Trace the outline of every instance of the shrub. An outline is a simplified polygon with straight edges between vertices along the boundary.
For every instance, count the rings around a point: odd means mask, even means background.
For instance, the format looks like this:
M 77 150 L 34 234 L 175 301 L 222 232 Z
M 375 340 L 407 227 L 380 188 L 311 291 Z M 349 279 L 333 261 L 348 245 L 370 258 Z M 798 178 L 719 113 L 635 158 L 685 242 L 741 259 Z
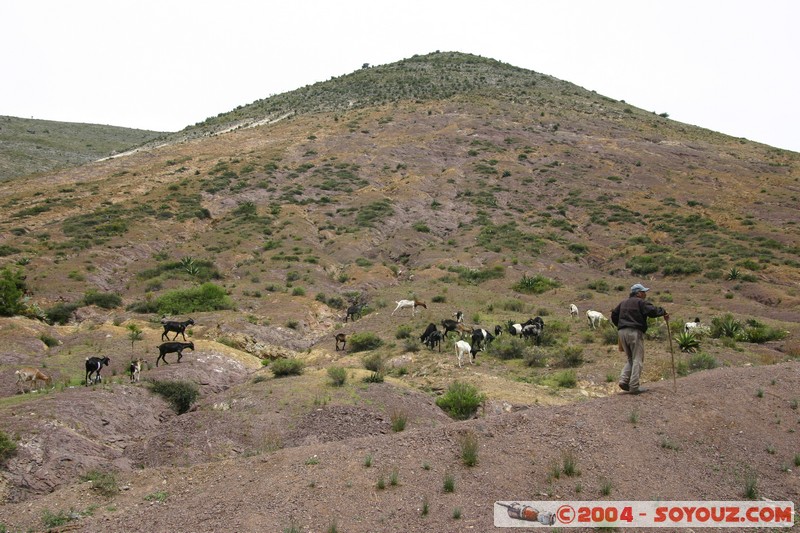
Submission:
M 332 382 L 333 386 L 339 387 L 344 385 L 347 379 L 347 372 L 345 368 L 337 366 L 332 366 L 327 369 L 327 373 Z
M 536 346 L 526 349 L 523 360 L 526 365 L 530 367 L 544 367 L 546 364 L 547 353 L 541 347 Z
M 47 347 L 53 347 L 58 346 L 59 342 L 58 339 L 55 338 L 46 334 L 41 334 L 39 338 Z
M 713 317 L 711 325 L 711 335 L 715 338 L 726 337 L 735 339 L 742 333 L 743 329 L 742 325 L 733 315 L 728 313 L 720 317 Z
M 162 314 L 175 315 L 197 312 L 233 309 L 234 305 L 223 288 L 213 283 L 208 282 L 196 287 L 168 292 L 159 298 L 157 302 L 158 312 Z
M 302 361 L 297 359 L 288 359 L 282 358 L 274 361 L 270 366 L 271 369 L 275 377 L 284 377 L 294 375 L 301 375 L 304 370 L 304 365 Z
M 363 364 L 366 369 L 376 373 L 382 373 L 384 369 L 384 363 L 383 359 L 380 354 L 376 353 L 364 356 L 362 360 Z
M 475 386 L 464 382 L 454 381 L 448 388 L 446 393 L 436 399 L 436 404 L 445 411 L 453 418 L 460 420 L 465 420 L 472 417 L 485 399 L 485 395 L 481 394 Z
M 395 336 L 398 339 L 408 339 L 411 335 L 411 327 L 405 324 L 398 327 Z
M 719 365 L 714 357 L 704 352 L 700 352 L 691 356 L 689 359 L 688 364 L 690 371 L 706 370 L 715 368 Z
M 81 306 L 75 303 L 59 303 L 45 311 L 45 316 L 48 323 L 64 325 L 68 323 L 71 318 L 73 313 Z
M 384 383 L 384 377 L 382 373 L 377 372 L 373 372 L 361 379 L 364 383 Z
M 700 343 L 698 339 L 693 332 L 679 332 L 674 338 L 679 347 L 682 352 L 693 353 L 697 351 L 700 347 Z
M 88 291 L 84 296 L 83 303 L 87 306 L 94 305 L 106 309 L 113 309 L 121 306 L 122 300 L 118 294 L 110 293 L 102 293 L 95 291 Z
M 577 384 L 577 376 L 575 370 L 565 370 L 563 371 L 554 373 L 551 377 L 551 380 L 554 381 L 557 386 L 563 388 L 574 388 Z
M 478 462 L 478 437 L 474 432 L 470 431 L 462 436 L 460 444 L 461 446 L 461 456 L 463 464 L 470 467 L 475 466 Z
M 23 299 L 26 290 L 25 281 L 25 276 L 21 270 L 13 270 L 5 266 L 0 272 L 0 316 L 12 316 L 22 313 L 24 308 Z
M 150 387 L 153 392 L 160 395 L 171 404 L 174 411 L 179 415 L 187 412 L 199 396 L 199 389 L 196 384 L 186 381 L 153 381 Z
M 96 470 L 92 470 L 80 478 L 83 482 L 92 482 L 92 490 L 106 497 L 110 497 L 120 492 L 120 489 L 115 475 L 110 472 L 103 472 Z
M 376 335 L 370 332 L 364 332 L 360 333 L 351 334 L 349 341 L 351 353 L 376 349 L 383 345 L 383 341 Z
M 550 290 L 561 286 L 561 283 L 541 275 L 530 277 L 524 274 L 521 279 L 513 288 L 515 291 L 528 294 L 541 294 Z
M 522 339 L 508 335 L 503 335 L 493 341 L 490 348 L 490 353 L 502 360 L 506 360 L 523 358 L 525 356 L 528 346 Z
M 404 411 L 400 410 L 395 410 L 390 415 L 392 431 L 396 432 L 400 432 L 404 430 L 408 419 L 407 415 Z
M 0 430 L 0 464 L 4 464 L 8 459 L 15 455 L 17 450 L 17 446 L 15 442 L 4 432 Z
M 770 341 L 784 339 L 788 333 L 784 330 L 777 329 L 758 322 L 754 320 L 749 320 L 742 334 L 740 334 L 741 339 L 751 343 L 764 343 Z
M 579 346 L 567 345 L 562 350 L 559 363 L 561 367 L 571 368 L 580 366 L 584 361 L 582 356 L 583 352 L 583 348 Z

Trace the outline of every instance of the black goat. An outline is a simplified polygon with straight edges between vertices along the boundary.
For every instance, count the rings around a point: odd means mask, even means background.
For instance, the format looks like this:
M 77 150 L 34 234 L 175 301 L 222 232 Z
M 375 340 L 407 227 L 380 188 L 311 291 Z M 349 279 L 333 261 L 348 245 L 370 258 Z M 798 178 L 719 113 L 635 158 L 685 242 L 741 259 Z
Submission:
M 420 342 L 425 343 L 426 343 L 428 336 L 432 333 L 438 330 L 434 323 L 429 323 L 429 324 L 426 329 L 420 337 Z
M 363 309 L 365 305 L 364 303 L 352 304 L 354 305 L 349 306 L 346 312 L 345 323 L 350 319 L 355 322 L 357 314 L 359 319 Z
M 445 319 L 440 322 L 444 329 L 443 334 L 446 338 L 448 332 L 453 331 L 458 333 L 458 322 L 454 320 L 450 319 Z
M 85 381 L 86 386 L 88 386 L 90 381 L 91 375 L 94 374 L 93 384 L 95 384 L 101 381 L 101 377 L 100 372 L 103 366 L 108 366 L 110 362 L 110 357 L 89 357 L 91 358 L 86 358 L 85 367 L 86 372 Z
M 162 333 L 162 340 L 166 338 L 169 342 L 168 332 L 175 332 L 175 336 L 171 340 L 174 341 L 177 339 L 177 335 L 180 334 L 183 336 L 183 340 L 186 341 L 185 332 L 186 327 L 195 323 L 191 318 L 185 321 L 166 321 L 162 319 L 161 323 L 162 323 L 164 330 Z
M 427 346 L 432 350 L 436 346 L 438 346 L 438 351 L 441 352 L 441 342 L 444 338 L 441 332 L 437 330 L 435 330 L 427 336 L 426 340 L 424 341 Z
M 193 342 L 184 343 L 180 342 L 167 342 L 162 344 L 158 347 L 159 351 L 159 355 L 156 361 L 156 366 L 158 367 L 159 360 L 163 360 L 167 365 L 168 363 L 165 358 L 165 355 L 169 353 L 178 353 L 178 358 L 177 362 L 179 363 L 182 357 L 182 352 L 185 348 L 194 351 L 195 348 Z

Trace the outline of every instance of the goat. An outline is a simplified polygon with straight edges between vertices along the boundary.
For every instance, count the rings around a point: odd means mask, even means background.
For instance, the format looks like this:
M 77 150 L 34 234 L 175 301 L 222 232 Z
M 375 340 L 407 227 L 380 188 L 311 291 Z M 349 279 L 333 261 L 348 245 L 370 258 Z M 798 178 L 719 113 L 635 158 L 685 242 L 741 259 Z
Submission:
M 420 337 L 420 342 L 425 343 L 426 343 L 428 336 L 432 333 L 438 330 L 434 323 L 429 323 L 429 324 L 426 329 Z
M 684 328 L 684 332 L 687 333 L 691 330 L 697 328 L 701 326 L 699 317 L 696 317 L 693 322 L 689 322 L 685 323 Z
M 494 330 L 495 332 L 495 337 L 497 337 L 502 334 L 503 330 L 502 326 L 498 325 L 496 325 Z
M 523 326 L 519 323 L 511 323 L 511 321 L 508 325 L 508 332 L 512 335 L 516 336 L 520 336 L 521 335 Z
M 132 383 L 140 381 L 140 374 L 145 362 L 142 358 L 130 362 L 130 368 L 129 366 L 130 374 L 130 382 Z
M 195 323 L 190 317 L 187 321 L 166 321 L 162 319 L 161 323 L 165 329 L 162 333 L 162 340 L 170 340 L 167 333 L 170 332 L 176 332 L 172 340 L 173 341 L 177 340 L 177 335 L 180 334 L 183 336 L 183 340 L 186 341 L 185 332 L 186 327 Z
M 579 313 L 578 307 L 574 304 L 570 304 L 569 311 L 570 315 L 572 319 L 578 317 Z
M 415 299 L 413 300 L 404 300 L 396 301 L 397 306 L 391 314 L 392 316 L 397 310 L 409 307 L 412 309 L 412 316 L 415 316 L 415 311 L 417 307 L 422 307 L 427 309 L 427 305 L 423 302 Z
M 455 343 L 456 354 L 458 359 L 458 366 L 461 367 L 462 365 L 462 357 L 469 357 L 470 363 L 474 365 L 475 356 L 479 350 L 476 348 L 470 346 L 470 344 L 462 340 L 460 340 Z
M 25 367 L 14 371 L 17 378 L 16 383 L 21 388 L 23 395 L 25 392 L 25 384 L 29 382 L 31 383 L 31 387 L 28 391 L 32 391 L 34 387 L 38 387 L 38 381 L 44 381 L 46 386 L 50 385 L 52 381 L 52 378 L 42 372 L 38 368 L 32 367 Z
M 543 325 L 539 323 L 532 323 L 524 326 L 521 333 L 521 336 L 526 339 L 531 338 L 535 338 L 537 346 L 540 343 L 543 331 Z
M 471 334 L 472 345 L 478 348 L 482 347 L 485 350 L 487 346 L 495 337 L 485 329 L 480 328 L 478 329 L 474 329 Z
M 101 381 L 101 377 L 100 373 L 103 366 L 108 366 L 110 362 L 110 357 L 91 357 L 86 359 L 85 364 L 86 375 L 85 376 L 85 383 L 87 387 L 91 379 L 91 375 L 94 374 L 94 379 L 91 381 L 95 384 Z
M 600 326 L 602 321 L 607 321 L 608 319 L 600 312 L 591 310 L 587 310 L 587 319 L 589 324 L 592 329 L 595 329 Z
M 177 361 L 179 364 L 182 357 L 182 352 L 185 348 L 194 351 L 195 348 L 193 342 L 184 343 L 180 342 L 167 342 L 162 344 L 158 347 L 159 351 L 159 355 L 156 361 L 156 366 L 158 367 L 159 360 L 163 360 L 165 364 L 168 364 L 164 356 L 169 353 L 177 353 L 178 357 Z
M 365 306 L 365 303 L 357 303 L 349 306 L 346 311 L 345 323 L 350 319 L 354 322 L 357 314 L 360 319 L 362 311 Z
M 346 341 L 346 334 L 342 333 L 339 333 L 335 335 L 336 349 L 336 351 L 339 351 L 339 343 L 343 344 L 342 345 L 341 351 L 345 351 Z
M 441 324 L 444 329 L 443 335 L 446 336 L 448 332 L 452 331 L 457 332 L 457 328 L 458 324 L 455 320 L 449 319 L 445 319 L 441 321 Z
M 452 316 L 456 318 L 456 322 L 461 323 L 463 323 L 463 312 L 461 311 L 456 311 Z
M 444 338 L 441 332 L 437 330 L 438 331 L 434 331 L 426 338 L 425 343 L 431 350 L 436 346 L 438 346 L 438 351 L 441 352 L 441 342 Z
M 456 325 L 456 330 L 459 334 L 462 339 L 466 336 L 471 336 L 473 330 L 471 327 L 466 325 L 462 323 L 460 323 Z

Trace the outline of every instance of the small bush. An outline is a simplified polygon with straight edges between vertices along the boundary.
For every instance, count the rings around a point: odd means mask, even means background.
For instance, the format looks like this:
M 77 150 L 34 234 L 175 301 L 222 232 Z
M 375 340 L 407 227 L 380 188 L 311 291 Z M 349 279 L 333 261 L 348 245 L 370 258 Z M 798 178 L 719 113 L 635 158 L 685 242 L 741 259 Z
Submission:
M 478 462 L 478 437 L 474 432 L 470 431 L 462 436 L 460 444 L 461 446 L 461 456 L 463 464 L 470 467 L 475 466 Z
M 42 522 L 45 527 L 49 529 L 59 527 L 64 525 L 75 519 L 73 513 L 69 513 L 63 510 L 62 510 L 57 513 L 52 513 L 49 509 L 45 509 L 42 514 Z
M 116 476 L 112 473 L 93 470 L 81 477 L 82 482 L 92 482 L 92 490 L 104 496 L 109 497 L 113 496 L 120 492 L 120 490 Z
M 295 359 L 288 359 L 282 358 L 274 361 L 270 366 L 270 368 L 276 378 L 302 374 L 304 370 L 304 364 L 301 360 Z
M 384 383 L 384 374 L 377 372 L 373 372 L 363 378 L 362 377 L 362 381 L 366 383 Z
M 546 365 L 547 353 L 545 350 L 537 346 L 527 348 L 523 357 L 523 360 L 526 365 L 530 367 L 543 367 Z
M 453 475 L 449 473 L 446 473 L 444 478 L 443 485 L 443 492 L 448 493 L 453 493 L 455 490 L 455 480 Z
M 398 339 L 406 339 L 411 337 L 411 327 L 405 324 L 398 327 L 395 336 Z
M 704 352 L 700 352 L 691 356 L 689 359 L 688 364 L 690 371 L 706 370 L 715 368 L 719 365 L 714 357 Z
M 381 355 L 377 353 L 373 353 L 362 358 L 362 363 L 366 369 L 376 373 L 383 373 L 384 369 L 384 363 L 383 359 Z
M 712 317 L 711 334 L 714 338 L 726 337 L 736 339 L 743 331 L 743 326 L 734 316 L 728 313 L 720 317 Z
M 199 389 L 196 384 L 186 381 L 153 381 L 150 387 L 153 392 L 162 396 L 170 403 L 174 411 L 178 414 L 186 413 L 199 396 Z
M 0 464 L 4 464 L 8 459 L 15 455 L 17 450 L 17 446 L 15 442 L 4 432 L 0 430 Z
M 700 343 L 694 333 L 690 332 L 679 332 L 674 338 L 679 347 L 682 352 L 693 353 L 697 351 L 700 347 Z
M 48 323 L 53 324 L 66 325 L 70 320 L 74 312 L 81 307 L 79 304 L 73 303 L 59 303 L 45 311 L 45 315 Z
M 46 334 L 41 334 L 39 338 L 47 347 L 53 347 L 58 346 L 59 342 L 58 339 L 55 338 Z
M 404 411 L 400 410 L 395 410 L 390 415 L 392 431 L 396 432 L 400 432 L 404 430 L 406 426 L 407 420 L 407 415 Z
M 478 408 L 485 401 L 485 395 L 481 394 L 475 386 L 464 382 L 454 381 L 448 388 L 447 392 L 441 396 L 436 400 L 436 404 L 445 411 L 453 418 L 460 420 L 465 420 L 472 417 L 476 413 Z
M 349 341 L 351 353 L 376 349 L 383 345 L 383 341 L 376 335 L 370 332 L 364 332 L 360 333 L 355 333 L 351 335 Z
M 87 306 L 94 305 L 106 309 L 112 309 L 120 307 L 122 303 L 122 299 L 118 294 L 110 293 L 102 293 L 95 291 L 89 291 L 84 296 L 83 303 Z
M 583 348 L 579 346 L 569 345 L 562 348 L 560 356 L 559 365 L 563 367 L 570 368 L 578 367 L 584 362 L 583 357 Z
M 347 372 L 345 368 L 337 366 L 332 366 L 327 369 L 327 373 L 331 381 L 333 386 L 339 387 L 343 386 L 346 382 L 347 378 Z
M 515 291 L 527 294 L 541 294 L 550 290 L 561 286 L 561 283 L 541 275 L 530 277 L 526 275 L 523 275 L 522 279 L 512 287 Z
M 493 341 L 490 348 L 490 353 L 502 360 L 506 360 L 523 358 L 528 350 L 528 345 L 521 338 L 508 335 L 503 335 Z

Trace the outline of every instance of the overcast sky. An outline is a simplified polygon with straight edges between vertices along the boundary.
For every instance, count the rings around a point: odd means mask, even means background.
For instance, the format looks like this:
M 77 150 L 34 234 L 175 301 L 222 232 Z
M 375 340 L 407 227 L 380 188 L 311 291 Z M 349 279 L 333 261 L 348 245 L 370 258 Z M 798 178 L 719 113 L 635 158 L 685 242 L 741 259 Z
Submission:
M 678 121 L 800 152 L 800 69 L 797 64 L 800 51 L 800 2 L 793 0 L 518 0 L 472 1 L 407 0 L 390 2 L 351 0 L 0 0 L 0 115 L 51 120 L 102 124 L 173 132 L 255 100 L 353 72 L 365 63 L 380 65 L 439 50 L 472 53 L 559 78 Z

